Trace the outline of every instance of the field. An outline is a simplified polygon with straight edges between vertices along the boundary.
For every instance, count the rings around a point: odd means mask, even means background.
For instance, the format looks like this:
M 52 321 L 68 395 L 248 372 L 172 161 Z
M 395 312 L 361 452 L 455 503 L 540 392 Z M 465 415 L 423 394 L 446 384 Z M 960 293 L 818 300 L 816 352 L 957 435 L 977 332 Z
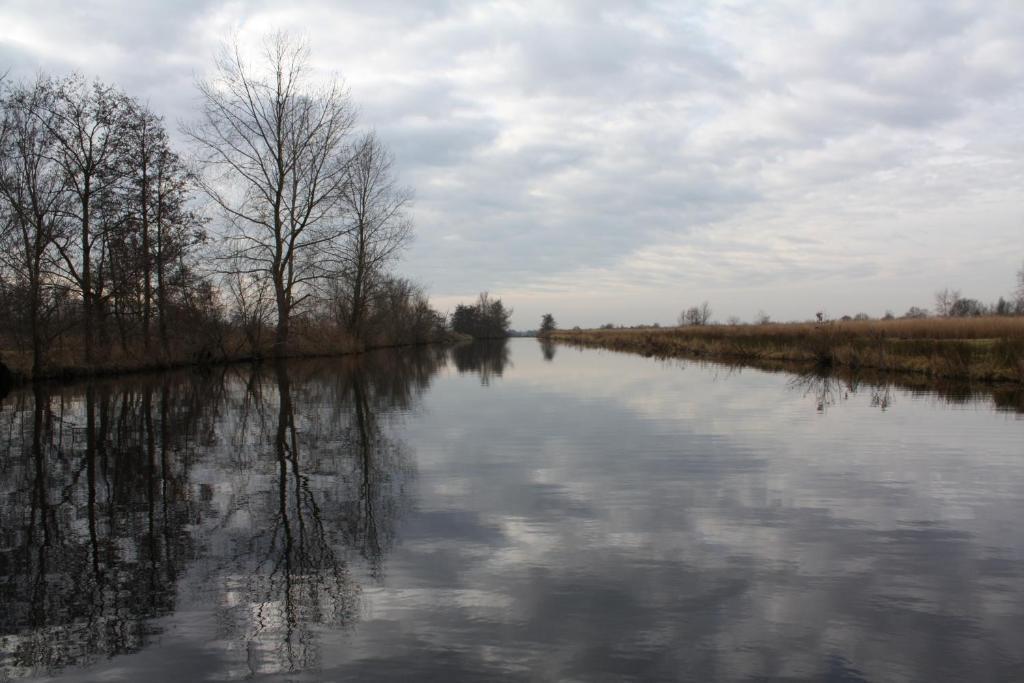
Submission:
M 681 357 L 700 357 L 728 360 L 790 361 L 823 367 L 837 367 L 915 373 L 929 377 L 1024 383 L 1024 317 L 941 318 L 750 325 L 696 325 L 666 328 L 629 328 L 590 330 L 558 330 L 551 337 L 561 342 L 635 353 L 662 358 Z

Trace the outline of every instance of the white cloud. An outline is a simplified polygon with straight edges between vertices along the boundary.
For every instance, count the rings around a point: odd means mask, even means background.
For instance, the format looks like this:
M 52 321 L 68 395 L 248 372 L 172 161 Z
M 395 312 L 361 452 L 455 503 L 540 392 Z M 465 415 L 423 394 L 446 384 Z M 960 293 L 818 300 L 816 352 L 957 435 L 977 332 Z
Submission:
M 768 310 L 778 318 L 806 318 L 822 307 L 837 313 L 928 305 L 931 291 L 949 284 L 987 300 L 1009 291 L 1022 256 L 1024 172 L 1024 15 L 1013 1 L 934 2 L 831 4 L 736 2 L 692 5 L 588 2 L 542 3 L 290 3 L 203 3 L 178 4 L 14 2 L 1 11 L 0 58 L 22 72 L 41 67 L 90 71 L 148 99 L 172 121 L 190 116 L 193 74 L 208 67 L 216 42 L 235 29 L 246 41 L 278 26 L 308 33 L 318 69 L 340 72 L 350 83 L 366 124 L 375 126 L 396 150 L 404 181 L 416 187 L 417 240 L 403 266 L 445 302 L 484 289 L 503 294 L 517 311 L 515 326 L 528 327 L 549 307 L 566 323 L 671 321 L 678 307 L 708 298 L 722 316 Z

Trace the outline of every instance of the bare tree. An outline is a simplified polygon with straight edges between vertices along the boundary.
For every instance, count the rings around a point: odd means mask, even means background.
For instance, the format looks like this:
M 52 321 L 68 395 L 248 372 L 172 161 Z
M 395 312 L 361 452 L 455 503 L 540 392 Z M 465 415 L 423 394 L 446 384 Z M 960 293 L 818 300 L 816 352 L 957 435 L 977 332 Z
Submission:
M 231 306 L 231 317 L 234 323 L 240 327 L 244 335 L 251 354 L 256 355 L 260 353 L 264 330 L 270 325 L 274 299 L 270 281 L 265 278 L 260 278 L 247 272 L 245 266 L 236 260 L 233 266 L 228 268 L 223 278 L 223 285 L 228 294 Z
M 1024 314 L 1024 266 L 1023 264 L 1017 274 L 1017 278 L 1016 299 L 1015 308 L 1017 314 Z
M 961 292 L 958 290 L 952 290 L 945 288 L 935 293 L 935 311 L 937 316 L 946 317 L 952 315 L 953 308 L 956 303 L 961 297 Z
M 362 337 L 368 302 L 390 263 L 411 238 L 411 225 L 404 212 L 411 198 L 411 191 L 397 185 L 392 171 L 393 156 L 373 133 L 368 133 L 357 143 L 349 168 L 348 180 L 342 192 L 344 206 L 350 217 L 350 233 L 345 245 L 340 273 L 347 286 L 349 321 L 349 330 L 357 339 Z
M 61 241 L 58 245 L 66 273 L 78 288 L 82 300 L 85 362 L 91 365 L 94 355 L 94 334 L 103 295 L 105 247 L 103 236 L 109 225 L 109 196 L 119 182 L 118 161 L 124 132 L 120 125 L 124 99 L 116 90 L 99 82 L 88 84 L 81 77 L 74 76 L 58 81 L 47 83 L 47 109 L 39 112 L 39 119 L 53 139 L 55 148 L 52 158 L 62 171 L 65 185 L 72 197 L 70 213 L 78 227 L 78 236 Z
M 683 325 L 687 324 L 694 325 L 705 325 L 709 323 L 712 315 L 712 310 L 707 301 L 697 306 L 692 307 L 680 313 L 679 320 L 679 325 Z
M 35 376 L 41 374 L 48 337 L 47 323 L 54 311 L 56 300 L 51 291 L 59 283 L 54 273 L 57 240 L 62 234 L 68 198 L 62 168 L 53 161 L 55 141 L 41 121 L 50 103 L 50 94 L 41 80 L 32 85 L 5 87 L 0 91 L 0 219 L 0 265 L 11 276 L 12 284 L 20 293 L 17 306 L 27 318 L 32 356 L 32 371 Z
M 228 221 L 227 248 L 243 257 L 245 273 L 271 279 L 278 313 L 274 353 L 279 356 L 286 354 L 291 316 L 311 293 L 313 287 L 337 261 L 336 255 L 349 228 L 344 221 L 343 191 L 349 179 L 347 138 L 355 118 L 348 92 L 337 78 L 317 87 L 309 79 L 309 51 L 305 42 L 280 32 L 265 39 L 261 63 L 255 67 L 246 61 L 238 44 L 225 46 L 216 63 L 217 73 L 214 79 L 197 83 L 203 100 L 200 121 L 185 131 L 197 145 L 207 172 L 203 187 Z

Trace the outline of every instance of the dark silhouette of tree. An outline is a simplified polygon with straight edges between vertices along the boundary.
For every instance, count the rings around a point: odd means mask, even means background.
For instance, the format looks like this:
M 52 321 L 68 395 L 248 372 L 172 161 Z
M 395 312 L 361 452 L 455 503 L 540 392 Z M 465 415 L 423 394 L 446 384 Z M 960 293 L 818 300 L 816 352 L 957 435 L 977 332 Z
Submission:
M 903 317 L 913 319 L 921 319 L 926 318 L 930 315 L 927 310 L 916 306 L 911 306 L 904 315 Z
M 556 330 L 556 323 L 553 315 L 549 313 L 542 314 L 541 322 L 539 330 L 539 334 L 543 335 L 547 335 Z
M 313 295 L 315 286 L 341 262 L 340 251 L 351 228 L 342 199 L 351 180 L 348 138 L 356 116 L 347 91 L 338 79 L 319 87 L 312 85 L 309 74 L 309 51 L 306 43 L 282 32 L 266 37 L 263 59 L 257 68 L 246 61 L 238 44 L 222 49 L 215 79 L 198 83 L 203 102 L 201 121 L 186 130 L 200 151 L 206 171 L 202 187 L 220 209 L 229 230 L 224 244 L 231 256 L 244 260 L 244 271 L 272 281 L 276 307 L 275 356 L 286 355 L 292 315 Z
M 393 157 L 376 135 L 370 132 L 357 142 L 349 167 L 347 178 L 341 192 L 343 206 L 349 217 L 350 230 L 342 251 L 342 259 L 338 274 L 345 286 L 340 294 L 347 305 L 349 330 L 358 339 L 365 335 L 364 325 L 370 300 L 384 283 L 385 270 L 411 238 L 411 225 L 404 211 L 411 197 L 411 191 L 396 185 L 393 175 Z
M 25 318 L 32 355 L 32 373 L 37 376 L 43 371 L 45 351 L 54 333 L 52 325 L 59 311 L 63 292 L 56 278 L 57 243 L 65 237 L 68 200 L 62 167 L 54 161 L 57 151 L 55 141 L 43 122 L 51 105 L 52 94 L 43 80 L 24 86 L 9 86 L 0 91 L 0 244 L 0 264 L 9 278 L 10 319 Z
M 506 309 L 500 299 L 491 299 L 487 292 L 482 292 L 474 305 L 459 304 L 451 318 L 451 326 L 453 331 L 471 336 L 477 339 L 485 339 L 504 338 L 508 336 L 510 325 L 511 309 Z
M 680 313 L 679 320 L 679 325 L 705 325 L 709 323 L 712 315 L 712 311 L 707 301 L 697 306 L 691 307 Z
M 44 75 L 19 85 L 0 78 L 0 308 L 2 347 L 21 349 L 8 364 L 18 373 L 44 377 L 69 369 L 94 371 L 267 355 L 324 353 L 383 345 L 429 342 L 446 335 L 445 318 L 432 308 L 422 288 L 390 271 L 411 233 L 406 209 L 412 193 L 395 182 L 392 155 L 374 133 L 350 141 L 355 115 L 348 93 L 337 78 L 316 86 L 308 69 L 309 52 L 303 42 L 280 33 L 267 38 L 263 58 L 250 65 L 237 47 L 222 51 L 213 80 L 198 84 L 204 102 L 198 122 L 187 130 L 200 152 L 202 179 L 192 174 L 172 145 L 160 115 L 119 89 L 75 75 L 59 78 Z M 221 216 L 216 247 L 207 243 L 206 218 L 197 211 L 196 193 L 205 191 Z M 494 336 L 507 332 L 507 311 L 489 301 L 486 320 L 495 322 Z
M 51 80 L 45 85 L 47 107 L 39 117 L 51 137 L 54 148 L 53 158 L 63 173 L 65 187 L 70 196 L 68 213 L 77 229 L 77 236 L 59 241 L 58 247 L 66 274 L 75 285 L 82 300 L 83 342 L 84 361 L 90 365 L 94 359 L 95 333 L 103 300 L 106 273 L 109 257 L 107 234 L 117 224 L 114 193 L 121 180 L 119 161 L 126 133 L 123 123 L 127 99 L 110 86 L 97 82 L 90 84 L 80 77 L 73 76 L 60 80 Z

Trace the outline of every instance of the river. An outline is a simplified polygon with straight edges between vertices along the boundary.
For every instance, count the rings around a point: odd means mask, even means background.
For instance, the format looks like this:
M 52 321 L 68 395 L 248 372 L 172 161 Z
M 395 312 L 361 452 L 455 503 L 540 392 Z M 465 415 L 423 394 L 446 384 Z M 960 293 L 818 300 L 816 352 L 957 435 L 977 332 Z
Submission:
M 222 368 L 18 389 L 0 403 L 0 680 L 120 681 L 549 680 L 665 680 L 952 681 L 1019 680 L 1024 662 L 1024 414 L 984 394 L 944 393 L 683 361 L 670 362 L 516 339 L 505 343 L 374 352 L 357 357 Z

